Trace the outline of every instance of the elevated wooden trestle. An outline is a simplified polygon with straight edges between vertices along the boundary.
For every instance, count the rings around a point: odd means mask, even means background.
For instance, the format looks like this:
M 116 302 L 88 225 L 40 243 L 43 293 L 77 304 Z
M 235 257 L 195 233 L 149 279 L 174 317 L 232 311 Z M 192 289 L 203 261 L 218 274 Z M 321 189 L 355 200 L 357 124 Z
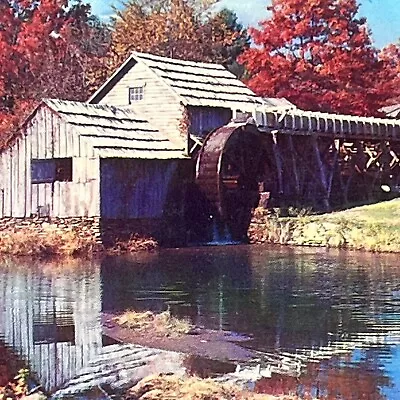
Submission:
M 380 118 L 362 117 L 303 111 L 297 108 L 280 112 L 270 112 L 266 110 L 256 114 L 259 131 L 264 134 L 267 145 L 270 172 L 274 177 L 271 181 L 266 174 L 266 183 L 274 193 L 277 205 L 311 206 L 317 209 L 327 210 L 333 207 L 339 207 L 354 203 L 378 200 L 396 194 L 400 186 L 400 121 Z
M 204 196 L 210 203 L 212 212 L 228 223 L 239 238 L 244 234 L 251 207 L 254 207 L 255 192 L 263 198 L 269 198 L 268 205 L 272 207 L 309 207 L 323 211 L 396 196 L 400 189 L 400 121 L 388 119 L 361 117 L 304 111 L 295 108 L 283 110 L 258 109 L 246 122 L 235 120 L 208 135 L 197 157 L 196 182 Z

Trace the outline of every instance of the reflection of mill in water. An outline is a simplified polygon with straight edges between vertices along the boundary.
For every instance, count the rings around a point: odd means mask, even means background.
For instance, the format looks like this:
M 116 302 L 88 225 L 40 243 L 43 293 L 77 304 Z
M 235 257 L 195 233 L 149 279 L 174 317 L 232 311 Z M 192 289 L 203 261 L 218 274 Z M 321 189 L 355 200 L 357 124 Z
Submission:
M 34 275 L 27 265 L 27 269 L 19 269 L 11 274 L 0 270 L 0 303 L 2 307 L 0 311 L 0 338 L 9 346 L 13 348 L 37 375 L 38 380 L 47 391 L 59 386 L 74 375 L 78 369 L 82 368 L 102 348 L 102 340 L 100 320 L 101 303 L 100 298 L 100 277 L 98 272 L 90 275 L 83 275 L 79 281 L 70 279 L 67 274 L 49 275 L 40 274 Z

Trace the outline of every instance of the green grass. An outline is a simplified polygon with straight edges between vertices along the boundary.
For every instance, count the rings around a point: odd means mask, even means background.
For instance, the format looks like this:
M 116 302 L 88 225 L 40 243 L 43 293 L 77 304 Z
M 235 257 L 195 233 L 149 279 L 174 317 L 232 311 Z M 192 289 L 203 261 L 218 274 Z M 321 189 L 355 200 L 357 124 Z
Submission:
M 398 229 L 400 234 L 400 199 L 394 199 L 396 200 L 387 201 L 371 205 L 367 205 L 354 208 L 339 212 L 328 214 L 323 217 L 329 220 L 336 221 L 343 219 L 350 221 L 358 222 L 362 224 L 379 224 L 389 228 Z
M 270 217 L 259 211 L 255 213 L 255 221 L 250 228 L 250 237 L 253 242 L 265 242 L 297 245 L 334 247 L 364 250 L 378 252 L 400 252 L 400 199 L 390 200 L 376 204 L 357 207 L 343 211 L 328 214 L 282 218 Z

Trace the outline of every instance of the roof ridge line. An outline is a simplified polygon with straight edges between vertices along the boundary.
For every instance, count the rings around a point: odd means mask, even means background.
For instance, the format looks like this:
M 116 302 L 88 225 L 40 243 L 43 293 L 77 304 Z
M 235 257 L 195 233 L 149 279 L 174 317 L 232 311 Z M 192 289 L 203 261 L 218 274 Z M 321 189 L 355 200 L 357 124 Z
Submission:
M 225 70 L 225 67 L 221 64 L 213 62 L 196 61 L 190 60 L 185 60 L 180 58 L 176 58 L 164 56 L 160 56 L 158 55 L 145 52 L 141 52 L 133 51 L 134 55 L 140 58 L 142 56 L 147 59 L 156 61 L 160 60 L 164 60 L 168 63 L 175 64 L 181 64 L 189 66 L 194 66 L 194 67 L 202 65 L 206 68 L 215 69 Z
M 117 106 L 109 104 L 90 103 L 86 102 L 70 100 L 61 99 L 53 98 L 45 98 L 41 100 L 46 104 L 51 107 L 52 105 L 57 106 L 56 102 L 71 104 L 75 106 L 81 106 L 90 111 L 90 108 L 95 108 L 101 110 L 114 112 L 116 110 L 121 113 L 126 114 L 126 117 L 123 119 L 136 120 L 140 120 L 147 121 L 143 118 L 139 117 L 137 112 L 129 108 L 121 106 Z M 65 111 L 61 111 L 57 110 L 57 112 L 67 114 L 80 114 L 85 115 L 81 112 Z M 100 115 L 96 117 L 101 117 Z M 132 116 L 132 118 L 128 117 Z

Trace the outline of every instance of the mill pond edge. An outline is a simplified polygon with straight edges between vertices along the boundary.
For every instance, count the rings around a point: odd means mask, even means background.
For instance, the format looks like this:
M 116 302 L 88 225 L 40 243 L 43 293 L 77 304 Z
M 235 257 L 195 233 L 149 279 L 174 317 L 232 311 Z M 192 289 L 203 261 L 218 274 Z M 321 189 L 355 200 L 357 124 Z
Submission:
M 279 209 L 274 212 L 261 208 L 255 209 L 248 231 L 248 243 L 253 244 L 271 244 L 295 246 L 313 246 L 377 252 L 400 253 L 400 244 L 399 237 L 400 227 L 397 221 L 400 213 L 400 199 L 395 199 L 375 204 L 362 206 L 342 211 L 316 215 L 299 214 L 290 216 L 279 216 Z M 84 257 L 99 254 L 119 254 L 143 251 L 155 251 L 160 245 L 154 237 L 139 234 L 125 235 L 128 239 L 118 239 L 109 246 L 104 246 L 98 239 L 100 235 L 94 227 L 100 223 L 94 218 L 81 219 L 77 218 L 68 220 L 43 218 L 29 219 L 11 218 L 0 220 L 0 254 L 12 256 L 65 256 Z

